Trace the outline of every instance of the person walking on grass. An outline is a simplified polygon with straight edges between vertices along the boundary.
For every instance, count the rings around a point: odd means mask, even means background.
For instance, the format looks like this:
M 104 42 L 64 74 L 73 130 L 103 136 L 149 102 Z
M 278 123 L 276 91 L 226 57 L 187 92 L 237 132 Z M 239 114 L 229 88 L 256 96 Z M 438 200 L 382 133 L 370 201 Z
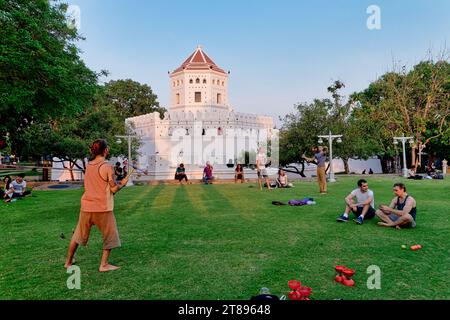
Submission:
M 102 234 L 103 242 L 103 252 L 99 269 L 100 272 L 116 271 L 119 267 L 109 264 L 108 260 L 112 249 L 116 248 L 121 246 L 114 213 L 114 194 L 126 186 L 129 177 L 127 176 L 122 179 L 120 183 L 117 183 L 114 177 L 114 168 L 105 160 L 109 153 L 109 148 L 106 140 L 96 140 L 91 146 L 90 151 L 94 159 L 88 163 L 86 170 L 84 184 L 85 190 L 81 200 L 81 206 L 78 224 L 72 238 L 71 242 L 69 246 L 65 268 L 69 268 L 74 262 L 73 257 L 79 245 L 87 246 L 92 225 L 96 225 Z
M 326 158 L 325 154 L 327 150 L 328 149 L 320 146 L 318 147 L 314 147 L 312 150 L 314 154 L 313 158 L 309 158 L 304 155 L 301 157 L 309 162 L 313 162 L 315 159 L 317 166 L 317 178 L 319 186 L 319 190 L 320 194 L 327 194 L 326 170 L 325 164 Z
M 358 188 L 354 190 L 345 198 L 345 202 L 346 206 L 344 213 L 338 218 L 337 217 L 337 222 L 349 222 L 349 213 L 352 212 L 357 218 L 353 221 L 361 226 L 365 219 L 371 219 L 375 217 L 375 205 L 374 194 L 372 190 L 370 190 L 367 181 L 363 179 L 361 179 L 357 182 Z M 356 197 L 356 203 L 353 201 Z
M 377 224 L 384 227 L 395 227 L 396 229 L 411 228 L 416 228 L 416 215 L 417 211 L 416 204 L 416 200 L 406 193 L 406 186 L 402 183 L 396 183 L 393 187 L 393 192 L 396 196 L 391 202 L 389 206 L 381 205 L 379 210 L 376 211 L 376 214 L 382 221 Z
M 261 147 L 260 146 L 259 152 L 256 157 L 256 165 L 258 180 L 259 189 L 262 190 L 262 179 L 264 178 L 266 183 L 267 189 L 271 190 L 270 182 L 266 167 L 267 159 L 267 157 L 265 153 L 266 152 L 265 148 Z

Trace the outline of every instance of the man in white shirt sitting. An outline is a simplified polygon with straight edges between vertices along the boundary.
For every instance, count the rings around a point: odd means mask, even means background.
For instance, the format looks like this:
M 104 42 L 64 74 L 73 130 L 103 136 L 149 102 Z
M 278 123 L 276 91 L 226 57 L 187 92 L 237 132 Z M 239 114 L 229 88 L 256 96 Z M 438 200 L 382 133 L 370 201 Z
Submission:
M 337 218 L 338 222 L 349 222 L 349 213 L 352 212 L 357 218 L 353 220 L 359 225 L 363 224 L 365 219 L 371 219 L 375 217 L 376 210 L 374 209 L 375 207 L 374 193 L 369 189 L 367 181 L 363 179 L 360 179 L 357 184 L 358 188 L 352 191 L 345 199 L 346 206 L 345 211 L 341 216 Z M 356 198 L 356 204 L 354 199 Z

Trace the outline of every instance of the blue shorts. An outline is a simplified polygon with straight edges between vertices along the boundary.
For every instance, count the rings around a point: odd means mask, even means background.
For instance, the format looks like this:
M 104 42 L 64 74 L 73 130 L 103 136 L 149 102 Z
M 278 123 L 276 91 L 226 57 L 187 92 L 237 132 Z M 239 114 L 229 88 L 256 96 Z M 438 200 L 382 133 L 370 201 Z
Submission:
M 403 224 L 399 226 L 402 228 L 415 228 L 416 226 L 416 222 L 414 219 L 413 221 L 406 224 Z M 395 222 L 401 217 L 394 214 L 391 214 L 387 217 L 393 222 Z
M 376 212 L 374 208 L 370 206 L 370 207 L 366 214 L 364 218 L 366 219 L 370 219 L 374 218 L 376 214 L 375 214 Z M 355 216 L 359 217 L 362 213 L 363 209 L 364 208 L 359 206 L 358 205 L 356 213 L 355 211 L 352 212 L 356 215 Z

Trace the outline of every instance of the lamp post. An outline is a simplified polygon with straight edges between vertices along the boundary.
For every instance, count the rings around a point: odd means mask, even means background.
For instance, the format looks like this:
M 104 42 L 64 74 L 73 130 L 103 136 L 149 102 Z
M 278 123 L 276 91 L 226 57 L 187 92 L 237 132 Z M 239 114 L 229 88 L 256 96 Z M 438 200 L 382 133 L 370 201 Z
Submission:
M 117 143 L 119 144 L 122 142 L 121 139 L 127 139 L 128 143 L 128 159 L 127 170 L 129 174 L 131 171 L 130 164 L 132 160 L 131 157 L 131 142 L 133 138 L 137 138 L 137 135 L 116 135 L 117 139 L 118 137 Z M 129 186 L 133 185 L 131 178 L 131 175 L 128 181 L 127 186 Z
M 402 133 L 402 137 L 394 137 L 394 145 L 398 145 L 399 141 L 403 142 L 402 143 L 403 153 L 403 177 L 407 178 L 408 176 L 408 171 L 406 161 L 406 141 L 410 140 L 409 141 L 410 145 L 413 145 L 414 143 L 413 137 L 405 137 L 404 133 L 403 135 Z
M 338 139 L 337 140 L 338 143 L 342 143 L 342 139 L 343 135 L 332 135 L 331 131 L 329 131 L 329 135 L 318 136 L 319 138 L 318 142 L 321 144 L 323 143 L 323 139 L 328 139 L 329 143 L 330 157 L 330 167 L 329 178 L 329 182 L 336 182 L 336 181 L 333 168 L 333 158 L 332 143 L 334 139 Z

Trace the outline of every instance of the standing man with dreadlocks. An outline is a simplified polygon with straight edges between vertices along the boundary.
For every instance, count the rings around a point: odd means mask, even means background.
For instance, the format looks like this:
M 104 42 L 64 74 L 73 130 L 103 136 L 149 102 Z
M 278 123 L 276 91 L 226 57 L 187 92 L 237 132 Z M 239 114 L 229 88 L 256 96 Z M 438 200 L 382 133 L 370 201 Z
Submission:
M 121 246 L 115 218 L 113 211 L 114 207 L 114 195 L 126 185 L 128 181 L 128 175 L 118 184 L 114 178 L 114 168 L 105 160 L 109 152 L 109 148 L 106 140 L 96 140 L 92 145 L 90 151 L 94 159 L 88 163 L 86 170 L 84 183 L 85 189 L 84 193 L 81 199 L 81 209 L 78 224 L 74 233 L 69 248 L 65 268 L 69 268 L 73 263 L 73 257 L 79 245 L 87 245 L 92 225 L 96 225 L 102 234 L 103 240 L 103 253 L 99 269 L 100 272 L 116 271 L 120 267 L 110 265 L 108 261 L 111 250 Z
M 312 150 L 314 154 L 314 158 L 310 158 L 306 157 L 303 153 L 302 158 L 308 161 L 309 162 L 311 162 L 315 160 L 317 164 L 317 179 L 319 186 L 319 190 L 320 194 L 327 194 L 326 168 L 326 153 L 328 149 L 325 147 L 318 146 L 320 147 L 314 147 Z

